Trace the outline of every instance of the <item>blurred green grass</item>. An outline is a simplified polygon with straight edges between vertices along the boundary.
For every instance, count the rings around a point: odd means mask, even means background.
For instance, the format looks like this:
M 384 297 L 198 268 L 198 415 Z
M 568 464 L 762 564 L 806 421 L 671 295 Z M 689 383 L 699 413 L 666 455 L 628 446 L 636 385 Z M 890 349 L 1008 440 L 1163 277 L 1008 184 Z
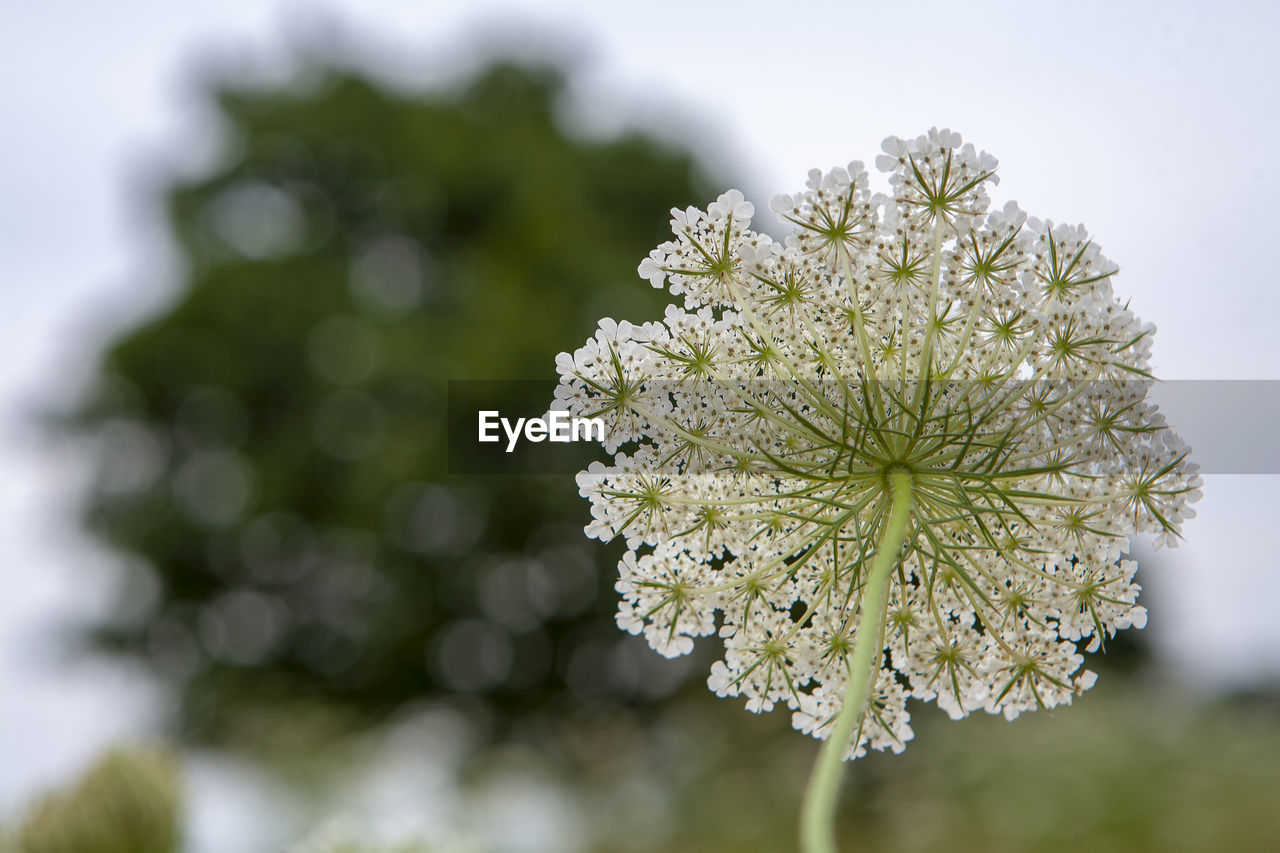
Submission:
M 1086 850 L 1108 853 L 1184 853 L 1280 850 L 1280 698 L 1268 696 L 1204 702 L 1146 681 L 1102 685 L 1070 707 L 1024 715 L 1012 723 L 981 714 L 955 724 L 933 708 L 917 706 L 916 737 L 902 755 L 873 754 L 846 766 L 839 830 L 843 850 L 912 853 L 1053 853 Z M 572 835 L 592 839 L 590 853 L 773 853 L 795 849 L 795 814 L 818 743 L 793 733 L 778 715 L 751 715 L 709 695 L 675 699 L 642 725 L 629 714 L 559 719 L 561 752 L 546 752 L 547 737 L 484 754 L 454 780 L 465 802 L 480 803 L 484 785 L 514 764 L 533 766 L 575 804 L 584 824 Z M 181 849 L 175 827 L 183 809 L 170 760 L 154 750 L 135 754 L 114 750 L 80 781 L 33 804 L 7 849 L 18 853 L 172 853 Z M 348 762 L 351 744 L 328 743 L 328 758 Z M 342 843 L 363 850 L 358 839 L 345 836 Z M 334 807 L 317 802 L 318 815 Z M 497 852 L 478 844 L 475 853 Z
M 1128 685 L 1110 679 L 1065 709 L 1027 714 L 1012 722 L 980 713 L 958 723 L 914 702 L 916 736 L 902 755 L 874 754 L 846 766 L 839 837 L 847 850 L 956 853 L 1011 853 L 1089 850 L 1103 853 L 1280 850 L 1280 701 L 1275 696 L 1205 702 L 1177 692 L 1164 692 L 1150 680 Z M 725 757 L 688 784 L 678 820 L 683 828 L 660 849 L 674 853 L 706 853 L 727 849 L 746 853 L 795 849 L 795 814 L 817 742 L 790 737 L 765 716 L 741 727 Z M 621 853 L 627 846 L 605 844 L 598 853 Z

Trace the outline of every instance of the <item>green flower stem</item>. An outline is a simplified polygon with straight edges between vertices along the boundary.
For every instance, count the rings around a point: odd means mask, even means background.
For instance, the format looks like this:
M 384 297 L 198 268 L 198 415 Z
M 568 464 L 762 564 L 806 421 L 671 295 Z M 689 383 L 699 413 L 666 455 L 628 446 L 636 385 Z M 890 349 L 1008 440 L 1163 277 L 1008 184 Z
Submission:
M 845 699 L 834 728 L 822 750 L 810 781 L 802 807 L 800 827 L 800 840 L 802 853 L 836 853 L 835 830 L 835 807 L 844 754 L 848 750 L 854 731 L 862 717 L 879 668 L 881 650 L 873 647 L 882 640 L 888 597 L 888 581 L 906 533 L 912 505 L 913 488 L 911 474 L 904 470 L 896 470 L 889 475 L 891 490 L 891 507 L 886 525 L 881 535 L 862 594 L 862 614 L 859 620 Z

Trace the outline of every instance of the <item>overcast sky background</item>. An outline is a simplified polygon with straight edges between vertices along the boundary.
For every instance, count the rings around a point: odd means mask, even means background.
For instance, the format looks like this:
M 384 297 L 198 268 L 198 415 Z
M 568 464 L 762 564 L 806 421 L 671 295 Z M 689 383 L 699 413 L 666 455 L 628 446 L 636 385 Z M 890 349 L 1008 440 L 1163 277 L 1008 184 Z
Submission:
M 809 168 L 874 160 L 882 138 L 949 126 L 1001 159 L 996 205 L 1013 198 L 1035 217 L 1085 223 L 1122 270 L 1115 287 L 1142 317 L 1158 324 L 1154 356 L 1158 376 L 1182 379 L 1280 379 L 1277 278 L 1280 111 L 1280 5 L 1268 3 L 879 3 L 644 3 L 346 0 L 325 3 L 44 0 L 0 5 L 0 342 L 0 818 L 41 788 L 75 771 L 104 741 L 154 725 L 159 701 L 141 678 L 115 668 L 66 663 L 54 629 L 97 606 L 108 588 L 107 558 L 78 536 L 68 507 L 81 475 L 75 458 L 41 438 L 29 415 L 74 395 L 103 342 L 126 324 L 164 305 L 177 277 L 144 174 L 197 169 L 218 152 L 219 132 L 197 94 L 195 71 L 212 64 L 269 76 L 285 73 L 301 45 L 326 41 L 400 83 L 447 81 L 497 50 L 566 56 L 576 74 L 570 117 L 585 134 L 636 124 L 689 143 L 749 182 L 742 188 L 765 217 L 770 195 L 799 189 Z M 1149 620 L 1171 677 L 1192 685 L 1239 687 L 1280 678 L 1279 575 L 1274 543 L 1280 476 L 1210 475 L 1185 545 L 1147 562 Z M 223 831 L 253 809 L 249 794 L 217 815 L 196 816 Z M 1198 412 L 1189 440 L 1221 444 L 1211 413 Z M 1264 451 L 1270 424 L 1255 416 L 1251 441 Z

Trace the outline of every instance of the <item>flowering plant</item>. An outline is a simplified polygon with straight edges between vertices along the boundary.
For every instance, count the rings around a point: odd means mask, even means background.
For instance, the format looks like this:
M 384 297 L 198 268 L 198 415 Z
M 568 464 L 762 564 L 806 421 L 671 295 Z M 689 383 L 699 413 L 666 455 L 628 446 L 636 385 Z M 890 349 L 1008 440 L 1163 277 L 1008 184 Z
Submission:
M 873 194 L 862 163 L 811 174 L 804 191 L 776 197 L 770 207 L 795 230 L 781 243 L 749 229 L 754 207 L 733 190 L 705 209 L 672 210 L 673 236 L 639 265 L 640 276 L 684 299 L 659 321 L 638 325 L 606 319 L 581 349 L 559 356 L 556 407 L 606 420 L 612 464 L 595 463 L 577 479 L 593 513 L 588 535 L 628 543 L 619 570 L 619 624 L 669 657 L 689 652 L 696 637 L 719 633 L 725 654 L 712 668 L 708 684 L 718 695 L 743 697 L 753 712 L 788 706 L 794 727 L 830 742 L 814 775 L 801 828 L 807 850 L 833 850 L 828 830 L 839 761 L 873 748 L 900 751 L 912 735 L 905 699 L 932 700 L 955 719 L 979 709 L 1013 718 L 1023 711 L 1066 703 L 1095 682 L 1079 649 L 1096 650 L 1117 630 L 1146 623 L 1127 543 L 1131 534 L 1154 534 L 1157 545 L 1175 542 L 1201 484 L 1186 447 L 1147 399 L 1152 328 L 1112 294 L 1113 265 L 1082 228 L 1030 218 L 1012 202 L 990 211 L 986 188 L 997 182 L 995 158 L 936 128 L 915 139 L 888 138 L 875 164 L 889 174 L 890 194 Z

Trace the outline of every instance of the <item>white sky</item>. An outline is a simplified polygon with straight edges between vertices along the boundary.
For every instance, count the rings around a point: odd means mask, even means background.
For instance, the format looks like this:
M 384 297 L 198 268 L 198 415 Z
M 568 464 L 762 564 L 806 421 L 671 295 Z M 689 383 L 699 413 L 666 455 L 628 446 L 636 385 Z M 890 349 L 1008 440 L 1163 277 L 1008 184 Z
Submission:
M 202 58 L 280 70 L 301 34 L 323 35 L 339 19 L 363 35 L 336 37 L 401 80 L 438 79 L 475 58 L 474 36 L 496 26 L 500 43 L 535 54 L 557 44 L 572 56 L 579 73 L 575 119 L 599 131 L 625 124 L 653 125 L 725 161 L 762 212 L 771 194 L 800 188 L 808 168 L 875 158 L 881 138 L 949 125 L 1002 160 L 996 203 L 1015 198 L 1036 217 L 1085 222 L 1122 271 L 1115 284 L 1142 317 L 1156 322 L 1155 365 L 1163 378 L 1280 378 L 1276 263 L 1280 177 L 1274 150 L 1280 135 L 1280 5 L 1268 3 L 1013 2 L 999 3 L 702 3 L 647 0 L 643 3 L 347 0 L 329 3 L 46 0 L 0 7 L 0 341 L 0 582 L 0 820 L 35 790 L 71 772 L 105 739 L 152 725 L 157 700 L 138 679 L 98 667 L 59 668 L 48 634 L 61 618 L 88 612 L 104 586 L 92 569 L 105 563 L 76 534 L 66 511 L 78 469 L 23 419 L 35 404 L 67 398 L 110 329 L 162 302 L 172 276 L 155 213 L 137 179 L 157 162 L 192 168 L 216 150 L 217 133 L 194 95 L 191 72 Z M 1233 685 L 1280 674 L 1280 633 L 1274 613 L 1280 587 L 1270 535 L 1279 509 L 1277 476 L 1210 476 L 1185 546 L 1160 556 L 1144 574 L 1155 632 L 1171 668 L 1190 681 Z

